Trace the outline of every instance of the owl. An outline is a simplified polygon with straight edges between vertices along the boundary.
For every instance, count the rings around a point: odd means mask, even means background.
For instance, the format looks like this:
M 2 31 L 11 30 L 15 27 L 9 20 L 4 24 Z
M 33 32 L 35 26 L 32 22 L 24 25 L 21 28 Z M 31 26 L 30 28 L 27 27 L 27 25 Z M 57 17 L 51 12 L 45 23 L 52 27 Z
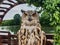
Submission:
M 37 11 L 28 10 L 28 11 L 21 10 L 22 14 L 22 21 L 20 30 L 18 32 L 18 38 L 19 42 L 18 40 L 19 44 L 20 45 L 45 45 L 46 43 L 46 39 L 45 32 L 41 30 L 41 26 L 39 22 L 39 15 Z

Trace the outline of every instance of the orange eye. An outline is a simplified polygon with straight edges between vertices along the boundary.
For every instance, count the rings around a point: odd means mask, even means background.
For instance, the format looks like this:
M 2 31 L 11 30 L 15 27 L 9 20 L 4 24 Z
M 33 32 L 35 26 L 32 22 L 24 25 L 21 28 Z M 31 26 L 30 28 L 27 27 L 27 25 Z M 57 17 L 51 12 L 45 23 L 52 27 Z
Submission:
M 32 14 L 33 17 L 37 16 L 36 15 L 36 13 Z
M 24 13 L 25 16 L 28 16 L 26 15 L 28 14 Z

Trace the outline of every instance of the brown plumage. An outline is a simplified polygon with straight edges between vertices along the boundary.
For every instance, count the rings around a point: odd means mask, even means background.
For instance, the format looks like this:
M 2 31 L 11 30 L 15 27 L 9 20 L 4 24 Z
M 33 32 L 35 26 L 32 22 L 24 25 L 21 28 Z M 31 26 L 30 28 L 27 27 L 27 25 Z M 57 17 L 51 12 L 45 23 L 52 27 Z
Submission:
M 46 44 L 46 40 L 45 31 L 44 33 L 41 29 L 41 27 L 39 23 L 39 16 L 37 12 L 35 11 L 28 10 L 28 11 L 21 10 L 23 15 L 22 16 L 22 20 L 21 27 L 17 34 L 18 35 L 18 39 L 19 43 L 17 44 L 22 45 L 45 45 Z

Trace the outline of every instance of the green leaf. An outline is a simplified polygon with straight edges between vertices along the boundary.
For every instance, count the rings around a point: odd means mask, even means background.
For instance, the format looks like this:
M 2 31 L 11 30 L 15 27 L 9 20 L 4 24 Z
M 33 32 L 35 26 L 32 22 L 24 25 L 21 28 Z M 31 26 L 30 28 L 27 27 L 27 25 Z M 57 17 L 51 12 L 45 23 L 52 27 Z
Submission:
M 55 11 L 57 12 L 53 14 L 54 18 L 57 20 L 59 20 L 59 12 Z

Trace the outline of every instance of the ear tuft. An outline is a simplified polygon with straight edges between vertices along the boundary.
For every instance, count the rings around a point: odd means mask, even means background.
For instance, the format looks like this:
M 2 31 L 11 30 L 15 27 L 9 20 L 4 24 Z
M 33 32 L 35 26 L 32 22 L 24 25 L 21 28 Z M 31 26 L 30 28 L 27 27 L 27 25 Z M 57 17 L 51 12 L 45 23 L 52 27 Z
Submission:
M 20 11 L 23 13 L 26 11 L 22 10 Z

